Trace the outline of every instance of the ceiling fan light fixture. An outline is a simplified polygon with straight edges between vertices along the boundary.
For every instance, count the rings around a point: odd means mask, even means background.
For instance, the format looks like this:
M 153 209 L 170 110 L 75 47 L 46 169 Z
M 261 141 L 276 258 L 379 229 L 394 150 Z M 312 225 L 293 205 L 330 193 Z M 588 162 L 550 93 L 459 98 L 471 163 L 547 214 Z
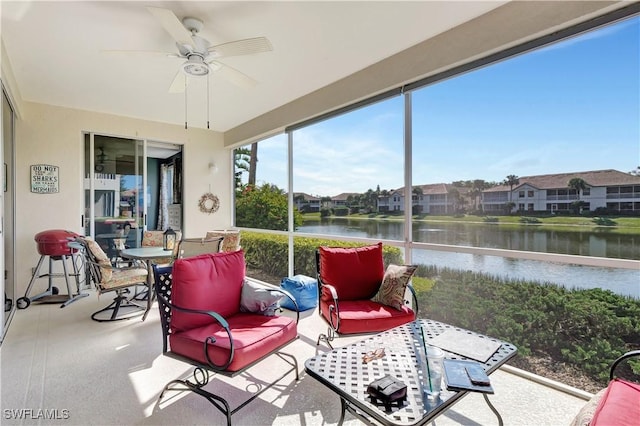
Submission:
M 96 155 L 97 162 L 100 164 L 104 164 L 107 159 L 107 155 L 104 153 L 104 149 L 99 147 L 100 153 Z
M 209 72 L 209 66 L 205 63 L 203 58 L 197 55 L 193 55 L 188 58 L 188 60 L 181 65 L 182 72 L 188 76 L 199 77 L 206 76 Z

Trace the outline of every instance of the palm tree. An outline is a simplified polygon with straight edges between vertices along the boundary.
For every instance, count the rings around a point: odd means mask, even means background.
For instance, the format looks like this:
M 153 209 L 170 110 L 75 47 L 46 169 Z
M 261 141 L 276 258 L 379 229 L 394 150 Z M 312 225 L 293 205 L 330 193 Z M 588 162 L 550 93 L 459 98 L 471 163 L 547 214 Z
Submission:
M 454 187 L 450 187 L 447 191 L 448 196 L 452 203 L 453 213 L 455 214 L 457 211 L 457 209 L 461 199 L 461 195 L 458 189 Z
M 357 204 L 357 201 L 355 200 L 353 195 L 348 195 L 346 199 L 346 203 L 347 207 L 351 207 L 353 205 Z
M 567 185 L 569 188 L 575 190 L 579 199 L 575 203 L 575 212 L 578 213 L 582 208 L 583 203 L 581 199 L 581 195 L 589 186 L 583 178 L 575 177 L 570 179 Z
M 512 199 L 512 193 L 513 187 L 519 184 L 519 180 L 518 176 L 514 175 L 508 175 L 503 182 L 504 185 L 509 185 L 510 189 L 509 196 L 509 200 L 511 203 Z
M 571 178 L 568 183 L 568 188 L 576 190 L 579 200 L 580 198 L 581 192 L 585 190 L 589 186 L 586 182 L 586 181 L 581 178 L 577 177 L 573 178 Z
M 363 195 L 363 200 L 362 204 L 364 208 L 371 212 L 371 211 L 375 211 L 377 208 L 377 193 L 372 190 L 373 189 L 368 189 L 366 193 L 364 194 Z
M 515 205 L 512 200 L 512 195 L 513 187 L 519 184 L 519 180 L 518 176 L 514 175 L 508 175 L 502 183 L 504 185 L 509 185 L 510 189 L 509 194 L 509 201 L 505 205 L 508 215 L 512 212 L 513 208 Z
M 329 196 L 325 196 L 321 197 L 321 203 L 323 208 L 328 208 L 331 206 L 332 198 Z
M 483 190 L 488 188 L 490 186 L 484 180 L 480 179 L 472 180 L 471 187 L 469 194 L 472 198 L 474 207 L 474 210 L 478 210 L 478 199 L 482 194 Z
M 250 164 L 251 154 L 249 149 L 245 147 L 239 147 L 234 152 L 234 162 L 235 168 L 234 173 L 235 187 L 240 188 L 242 184 L 241 179 L 244 172 L 249 172 L 250 168 Z
M 258 148 L 258 144 L 259 143 L 255 142 L 251 144 L 250 158 L 249 171 L 248 184 L 255 185 L 256 181 L 257 161 L 258 161 L 257 154 Z
M 415 195 L 416 197 L 416 204 L 419 204 L 420 200 L 420 198 L 423 194 L 423 192 L 422 187 L 418 186 L 414 186 L 412 190 L 412 195 Z

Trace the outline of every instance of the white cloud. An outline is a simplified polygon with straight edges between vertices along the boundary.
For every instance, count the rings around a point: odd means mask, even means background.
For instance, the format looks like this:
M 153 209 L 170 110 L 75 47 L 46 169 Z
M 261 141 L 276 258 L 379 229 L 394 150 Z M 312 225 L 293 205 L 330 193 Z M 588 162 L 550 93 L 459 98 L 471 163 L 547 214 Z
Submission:
M 319 129 L 307 129 L 296 132 L 294 140 L 294 191 L 329 197 L 344 192 L 363 192 L 378 185 L 382 188 L 396 187 L 402 180 L 402 146 L 397 147 L 383 139 L 383 135 L 357 135 L 335 132 L 320 131 Z

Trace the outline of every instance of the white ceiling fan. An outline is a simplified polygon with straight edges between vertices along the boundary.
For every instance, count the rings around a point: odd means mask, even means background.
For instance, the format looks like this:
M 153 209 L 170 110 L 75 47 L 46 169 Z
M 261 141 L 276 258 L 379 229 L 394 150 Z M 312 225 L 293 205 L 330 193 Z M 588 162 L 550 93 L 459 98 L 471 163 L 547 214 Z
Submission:
M 169 88 L 169 92 L 183 92 L 188 82 L 188 77 L 200 77 L 205 76 L 214 71 L 238 86 L 249 89 L 257 84 L 255 80 L 234 68 L 216 60 L 221 58 L 266 52 L 274 49 L 268 39 L 264 37 L 257 37 L 229 42 L 217 45 L 213 45 L 207 40 L 197 35 L 203 29 L 203 22 L 197 18 L 185 17 L 181 22 L 172 10 L 155 7 L 146 7 L 149 11 L 176 42 L 178 53 L 162 52 L 128 51 L 106 51 L 113 53 L 160 53 L 170 57 L 186 59 L 179 68 Z

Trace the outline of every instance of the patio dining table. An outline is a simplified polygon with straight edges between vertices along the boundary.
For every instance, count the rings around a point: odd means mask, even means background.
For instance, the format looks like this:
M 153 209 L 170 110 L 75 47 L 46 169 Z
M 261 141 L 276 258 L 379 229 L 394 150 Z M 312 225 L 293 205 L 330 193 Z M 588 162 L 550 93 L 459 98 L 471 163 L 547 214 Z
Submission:
M 153 300 L 153 275 L 152 262 L 157 259 L 164 259 L 172 256 L 172 251 L 163 249 L 163 247 L 140 247 L 138 248 L 133 248 L 125 249 L 120 252 L 120 256 L 123 258 L 138 260 L 145 262 L 148 272 L 146 281 L 147 285 L 147 307 L 143 315 L 142 320 L 145 320 L 151 308 Z

